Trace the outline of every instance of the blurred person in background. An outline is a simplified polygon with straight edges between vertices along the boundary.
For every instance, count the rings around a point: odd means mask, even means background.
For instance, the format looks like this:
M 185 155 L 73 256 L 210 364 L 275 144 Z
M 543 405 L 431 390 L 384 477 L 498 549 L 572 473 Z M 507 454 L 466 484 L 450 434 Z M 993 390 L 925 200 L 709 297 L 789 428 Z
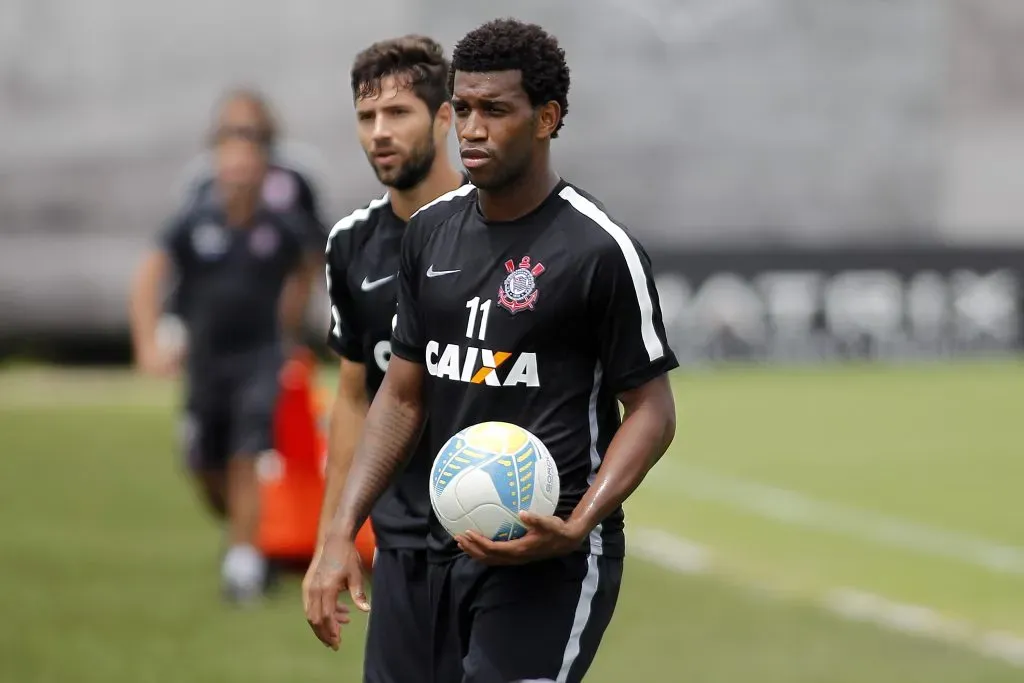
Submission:
M 338 222 L 330 233 L 327 250 L 327 281 L 332 317 L 327 343 L 340 357 L 339 381 L 330 423 L 327 476 L 316 557 L 340 498 L 369 404 L 380 387 L 389 362 L 392 321 L 397 305 L 400 248 L 408 220 L 418 209 L 467 182 L 449 160 L 446 143 L 453 120 L 448 88 L 448 64 L 441 46 L 429 37 L 411 35 L 375 43 L 357 55 L 350 73 L 359 140 L 378 179 L 389 191 Z M 369 683 L 390 683 L 430 680 L 430 617 L 427 590 L 428 478 L 433 455 L 418 452 L 400 477 L 372 510 L 371 521 L 377 540 L 378 552 L 373 573 L 375 608 L 369 620 L 364 661 L 364 679 Z M 303 585 L 305 601 L 316 564 L 315 557 Z
M 286 154 L 283 150 L 279 120 L 266 98 L 258 91 L 247 88 L 237 88 L 230 91 L 221 99 L 215 114 L 215 135 L 233 135 L 265 145 L 269 152 L 269 162 L 262 186 L 262 201 L 270 210 L 292 213 L 312 244 L 316 246 L 307 262 L 310 278 L 318 278 L 323 271 L 324 263 L 323 257 L 327 234 L 320 212 L 320 199 L 310 173 L 303 170 L 293 154 Z M 186 186 L 181 210 L 208 205 L 217 201 L 217 192 L 214 162 L 210 153 L 206 152 L 190 163 L 186 171 Z M 177 286 L 173 286 L 166 303 L 166 315 L 161 322 L 161 330 L 172 333 L 180 327 L 177 323 L 180 315 Z
M 221 563 L 223 588 L 227 598 L 243 602 L 259 596 L 265 587 L 266 563 L 255 546 L 259 517 L 259 490 L 255 457 L 273 447 L 273 419 L 286 347 L 298 339 L 311 288 L 312 262 L 321 245 L 311 238 L 303 216 L 269 207 L 262 197 L 271 157 L 267 138 L 219 124 L 211 139 L 216 178 L 207 201 L 193 203 L 167 226 L 157 247 L 144 257 L 132 286 L 130 310 L 136 363 L 142 372 L 157 376 L 174 376 L 183 366 L 186 371 L 183 435 L 188 464 L 213 513 L 227 520 L 228 547 Z M 187 350 L 162 346 L 157 333 L 161 310 L 161 288 L 172 274 L 177 275 L 176 307 L 187 333 Z
M 278 211 L 290 211 L 302 216 L 309 231 L 311 240 L 326 243 L 327 232 L 321 219 L 320 200 L 310 173 L 301 169 L 294 154 L 286 154 L 282 149 L 280 129 L 277 118 L 266 99 L 258 92 L 248 89 L 235 89 L 222 100 L 217 115 L 217 129 L 222 134 L 230 132 L 265 144 L 270 152 L 270 164 L 263 184 L 262 197 L 267 206 Z M 216 192 L 214 172 L 209 155 L 203 154 L 186 169 L 187 185 L 185 192 L 185 205 L 209 202 Z

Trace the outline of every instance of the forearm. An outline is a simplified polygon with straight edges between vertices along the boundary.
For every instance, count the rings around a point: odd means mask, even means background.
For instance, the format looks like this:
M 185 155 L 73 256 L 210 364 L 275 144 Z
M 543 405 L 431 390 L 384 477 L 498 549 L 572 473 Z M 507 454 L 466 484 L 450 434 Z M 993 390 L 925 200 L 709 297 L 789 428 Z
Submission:
M 369 409 L 349 473 L 346 479 L 340 501 L 327 534 L 340 533 L 352 539 L 369 514 L 374 504 L 384 492 L 407 457 L 420 431 L 423 419 L 422 405 L 419 400 L 402 400 L 394 394 L 384 391 L 383 387 Z
M 132 340 L 136 355 L 156 346 L 156 334 L 161 310 L 159 298 L 160 288 L 164 270 L 160 255 L 150 255 L 140 266 L 135 276 L 130 298 L 129 311 Z
M 149 291 L 137 291 L 133 293 L 131 307 L 131 333 L 133 346 L 136 356 L 143 352 L 156 346 L 156 335 L 159 319 L 157 306 L 150 300 L 155 297 Z
M 339 396 L 335 401 L 331 414 L 328 432 L 328 453 L 327 457 L 325 490 L 318 531 L 318 548 L 322 546 L 335 511 L 337 511 L 343 489 L 351 467 L 356 446 L 364 425 L 368 407 L 365 395 L 361 400 L 346 396 Z
M 642 482 L 647 473 L 666 451 L 674 436 L 675 426 L 674 419 L 657 410 L 643 407 L 627 414 L 609 446 L 595 480 L 569 518 L 569 523 L 578 527 L 583 535 L 588 533 L 622 504 Z

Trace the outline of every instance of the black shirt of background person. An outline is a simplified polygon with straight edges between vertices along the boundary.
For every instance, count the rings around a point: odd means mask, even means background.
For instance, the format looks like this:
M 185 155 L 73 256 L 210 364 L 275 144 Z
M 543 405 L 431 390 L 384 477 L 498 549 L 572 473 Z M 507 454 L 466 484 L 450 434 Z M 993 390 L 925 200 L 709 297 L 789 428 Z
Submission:
M 211 202 L 193 206 L 183 214 L 173 219 L 161 237 L 161 244 L 170 257 L 177 275 L 176 308 L 188 329 L 190 365 L 194 368 L 205 360 L 254 350 L 280 342 L 279 298 L 287 278 L 298 269 L 311 246 L 309 232 L 304 227 L 302 218 L 290 213 L 259 209 L 250 227 L 234 228 L 227 226 L 223 211 Z

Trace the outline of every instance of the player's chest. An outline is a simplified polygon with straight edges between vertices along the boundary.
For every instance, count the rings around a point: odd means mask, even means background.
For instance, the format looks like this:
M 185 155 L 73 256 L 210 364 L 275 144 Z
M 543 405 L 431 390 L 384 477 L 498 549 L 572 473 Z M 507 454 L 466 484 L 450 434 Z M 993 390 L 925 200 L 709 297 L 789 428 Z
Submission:
M 286 268 L 286 252 L 290 247 L 284 234 L 272 224 L 262 224 L 250 229 L 233 229 L 211 223 L 197 225 L 191 232 L 189 244 L 193 254 L 193 261 L 198 274 L 212 278 L 235 277 L 245 278 L 249 276 L 258 278 L 278 274 Z
M 500 235 L 476 234 L 433 245 L 421 258 L 420 297 L 421 316 L 429 338 L 442 345 L 455 344 L 477 349 L 476 353 L 484 355 L 546 350 L 571 342 L 578 323 L 586 313 L 575 274 L 574 259 L 564 243 L 548 235 L 523 233 Z
M 347 286 L 365 328 L 374 336 L 390 337 L 397 299 L 400 256 L 401 233 L 378 236 L 363 245 L 357 256 L 346 268 Z

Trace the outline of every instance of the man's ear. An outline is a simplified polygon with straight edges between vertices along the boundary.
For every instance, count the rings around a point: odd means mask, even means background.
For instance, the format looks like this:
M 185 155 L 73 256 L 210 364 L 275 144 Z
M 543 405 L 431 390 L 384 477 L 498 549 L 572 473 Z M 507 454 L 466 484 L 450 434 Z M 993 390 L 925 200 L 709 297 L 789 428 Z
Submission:
M 434 117 L 434 132 L 443 138 L 446 138 L 451 128 L 453 117 L 453 112 L 451 104 L 448 101 L 441 104 Z
M 538 107 L 537 112 L 537 138 L 551 138 L 557 128 L 561 118 L 561 110 L 560 106 L 557 102 L 552 100 Z

